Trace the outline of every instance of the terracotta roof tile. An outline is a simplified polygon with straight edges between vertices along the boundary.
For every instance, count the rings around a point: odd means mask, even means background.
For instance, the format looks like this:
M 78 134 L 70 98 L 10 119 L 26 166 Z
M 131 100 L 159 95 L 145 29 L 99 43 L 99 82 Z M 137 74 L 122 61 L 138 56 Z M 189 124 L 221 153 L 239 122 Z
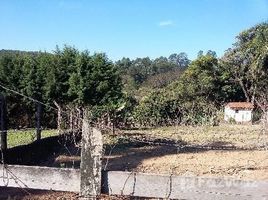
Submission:
M 229 107 L 235 109 L 235 108 L 238 109 L 253 109 L 254 107 L 254 105 L 252 103 L 248 102 L 228 102 L 230 103 L 226 104 L 226 107 Z

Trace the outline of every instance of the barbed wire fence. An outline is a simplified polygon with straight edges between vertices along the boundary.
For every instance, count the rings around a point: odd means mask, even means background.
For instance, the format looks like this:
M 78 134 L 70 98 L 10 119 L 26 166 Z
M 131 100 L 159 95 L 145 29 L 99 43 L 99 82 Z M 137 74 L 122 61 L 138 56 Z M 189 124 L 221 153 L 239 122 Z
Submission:
M 150 167 L 154 166 L 155 155 L 147 156 L 146 151 L 152 154 L 159 149 L 162 151 L 168 151 L 168 155 L 178 155 L 186 153 L 193 153 L 192 157 L 198 153 L 206 151 L 216 150 L 232 152 L 237 151 L 241 152 L 260 151 L 266 151 L 268 138 L 262 138 L 262 142 L 266 141 L 265 145 L 260 144 L 259 146 L 245 147 L 239 147 L 234 145 L 230 146 L 224 146 L 201 144 L 188 144 L 180 140 L 162 137 L 157 137 L 138 134 L 124 135 L 124 133 L 120 133 L 117 135 L 112 135 L 113 139 L 118 142 L 108 146 L 109 150 L 106 153 L 106 157 L 104 166 L 104 170 L 113 170 L 113 164 L 117 165 L 115 162 L 118 155 L 122 156 L 121 163 L 122 166 L 116 170 L 130 171 L 132 173 L 128 176 L 134 176 L 134 182 L 135 180 L 135 173 L 142 172 L 150 173 Z M 265 170 L 268 165 L 267 161 L 268 157 L 257 161 L 250 158 L 237 158 L 233 157 L 234 164 L 229 165 L 215 166 L 208 163 L 187 163 L 183 163 L 179 156 L 171 156 L 163 160 L 161 165 L 156 165 L 159 167 L 166 165 L 165 171 L 161 171 L 161 169 L 155 169 L 152 173 L 162 173 L 170 175 L 170 180 L 167 184 L 167 188 L 165 196 L 167 199 L 170 197 L 173 185 L 172 178 L 174 175 L 178 175 L 177 167 L 184 166 L 193 165 L 197 168 L 202 167 L 207 168 L 206 176 L 207 175 L 219 174 L 219 176 L 229 174 L 233 176 L 242 172 L 250 172 L 253 170 Z M 138 159 L 135 162 L 140 159 L 140 150 L 145 152 L 143 160 L 152 160 L 152 163 L 142 168 L 137 165 L 129 166 L 123 161 L 127 158 L 130 162 L 134 161 L 128 158 L 131 157 Z M 191 171 L 191 167 L 183 175 L 196 177 L 195 171 Z M 232 195 L 222 192 L 216 194 L 222 197 Z M 137 148 L 137 156 L 133 155 L 135 151 L 130 151 L 128 150 Z M 208 192 L 204 190 L 198 191 L 194 191 L 201 194 Z M 159 158 L 166 155 L 164 154 L 158 153 Z M 224 158 L 222 158 L 221 163 L 225 162 Z M 140 162 L 138 163 L 140 166 L 144 164 Z M 147 150 L 152 147 L 153 151 Z M 118 153 L 118 148 L 122 152 Z M 145 168 L 149 166 L 149 171 Z M 145 148 L 138 149 L 141 147 L 147 147 Z M 171 162 L 167 161 L 172 158 Z M 127 154 L 127 156 L 123 156 L 121 155 Z M 124 148 L 120 145 L 123 144 Z
M 79 168 L 79 164 L 74 162 L 73 156 L 80 157 L 80 145 L 82 125 L 83 116 L 82 109 L 77 107 L 63 106 L 54 102 L 54 106 L 37 100 L 27 96 L 17 91 L 8 88 L 0 84 L 1 89 L 3 89 L 11 93 L 16 97 L 22 97 L 36 108 L 34 120 L 35 127 L 24 127 L 16 126 L 16 128 L 10 127 L 7 126 L 8 117 L 7 108 L 8 103 L 5 98 L 4 95 L 0 94 L 0 162 L 3 174 L 0 174 L 1 180 L 7 187 L 9 178 L 13 179 L 17 185 L 25 194 L 30 195 L 31 193 L 26 184 L 21 180 L 9 169 L 8 164 L 38 165 L 45 166 Z M 44 123 L 42 116 L 42 111 L 47 108 L 49 111 L 54 113 L 57 117 L 55 118 L 57 126 L 56 129 L 48 129 L 43 127 L 41 123 Z M 38 160 L 39 154 L 41 155 L 43 160 Z M 47 140 L 44 143 L 41 139 Z M 62 163 L 62 158 L 66 159 Z M 70 163 L 68 164 L 61 164 L 63 163 Z
M 161 136 L 161 134 L 148 134 L 150 131 L 150 127 L 147 131 L 146 128 L 138 130 L 137 132 L 133 131 L 126 131 L 118 128 L 113 134 L 110 133 L 109 140 L 112 140 L 111 144 L 107 145 L 104 155 L 105 155 L 104 170 L 114 170 L 113 165 L 117 165 L 116 161 L 120 160 L 122 167 L 115 169 L 130 171 L 131 173 L 140 172 L 149 172 L 157 159 L 155 158 L 154 151 L 158 153 L 158 148 L 162 151 L 167 151 L 168 155 L 179 155 L 185 153 L 193 153 L 192 157 L 200 153 L 213 150 L 219 152 L 244 152 L 249 155 L 253 152 L 252 155 L 257 151 L 268 151 L 268 140 L 267 123 L 261 123 L 258 125 L 252 125 L 252 127 L 259 127 L 255 129 L 259 132 L 251 133 L 255 136 L 246 140 L 253 140 L 247 144 L 243 143 L 239 144 L 235 141 L 229 144 L 222 143 L 207 143 L 210 141 L 200 142 L 186 142 L 176 137 L 172 137 L 172 133 L 169 137 Z M 214 175 L 218 173 L 218 177 L 222 175 L 232 175 L 234 178 L 239 175 L 244 173 L 250 173 L 254 170 L 265 170 L 268 166 L 268 157 L 267 152 L 263 152 L 263 157 L 256 160 L 252 156 L 236 157 L 231 158 L 234 162 L 225 166 L 225 158 L 220 159 L 223 165 L 216 166 L 204 163 L 205 161 L 193 163 L 189 162 L 183 163 L 179 156 L 167 156 L 166 161 L 171 158 L 173 164 L 163 163 L 161 164 L 168 166 L 165 171 L 161 171 L 161 169 L 155 169 L 153 173 L 163 173 L 173 175 L 177 174 L 181 175 L 180 170 L 177 170 L 178 167 L 185 165 L 193 165 L 198 168 L 200 166 L 208 170 L 207 171 L 203 169 L 206 175 Z M 183 175 L 196 176 L 195 172 L 190 169 L 183 173 Z M 129 162 L 138 162 L 138 164 L 132 166 L 128 166 L 129 163 L 125 163 L 124 159 L 129 160 Z M 146 159 L 153 161 L 149 164 L 145 162 L 144 167 L 140 167 Z M 218 140 L 217 133 L 213 133 L 215 134 L 212 140 Z M 158 156 L 161 157 L 167 155 L 159 153 Z M 170 190 L 165 197 L 168 198 L 170 193 Z M 176 131 L 176 134 L 180 135 L 180 131 Z M 249 125 L 245 125 L 245 131 Z M 153 151 L 147 150 L 152 147 Z M 153 155 L 148 156 L 147 152 Z M 141 156 L 141 151 L 145 152 Z M 120 155 L 122 159 L 117 159 Z M 161 162 L 166 162 L 163 158 Z M 159 164 L 155 166 L 162 167 Z M 139 159 L 143 156 L 142 160 Z M 147 147 L 145 148 L 139 148 L 141 147 Z M 218 156 L 222 156 L 219 153 Z M 132 157 L 134 159 L 128 159 Z
M 168 137 L 147 135 L 146 133 L 129 134 L 120 128 L 118 128 L 113 124 L 113 120 L 107 120 L 108 116 L 104 114 L 101 119 L 96 122 L 92 122 L 91 125 L 103 130 L 105 130 L 104 138 L 103 159 L 103 170 L 110 170 L 114 168 L 110 168 L 117 159 L 118 155 L 122 156 L 122 155 L 127 149 L 132 148 L 146 147 L 154 149 L 148 153 L 153 153 L 155 151 L 161 155 L 156 149 L 165 150 L 172 148 L 168 153 L 178 154 L 186 152 L 194 152 L 214 150 L 267 150 L 268 141 L 267 138 L 267 124 L 264 122 L 262 129 L 263 136 L 256 142 L 261 145 L 249 147 L 238 147 L 234 145 L 223 145 L 195 144 L 187 143 L 179 139 L 173 139 Z M 61 148 L 54 153 L 53 161 L 48 161 L 51 163 L 45 163 L 49 166 L 54 165 L 56 161 L 59 167 L 66 167 L 77 168 L 79 167 L 81 147 L 81 135 L 83 116 L 83 110 L 81 107 L 73 106 L 64 106 L 60 105 L 56 102 L 53 102 L 55 106 L 49 105 L 26 96 L 18 92 L 9 89 L 9 91 L 28 99 L 32 103 L 37 105 L 36 124 L 36 128 L 8 129 L 3 121 L 5 117 L 5 104 L 3 98 L 1 98 L 1 137 L 1 145 L 2 143 L 2 137 L 9 134 L 14 135 L 14 137 L 18 137 L 22 134 L 28 131 L 31 138 L 29 142 L 33 142 L 42 138 L 42 132 L 47 131 L 42 129 L 40 118 L 40 106 L 48 108 L 57 114 L 57 135 L 62 136 L 62 139 L 57 139 L 57 143 Z M 21 180 L 17 180 L 15 175 L 8 169 L 3 155 L 8 147 L 1 146 L 0 150 L 1 156 L 0 162 L 5 169 L 2 177 L 3 181 L 7 181 L 9 176 L 13 177 L 17 182 L 19 187 L 26 192 L 29 192 L 23 187 L 23 183 Z M 239 165 L 235 166 L 238 170 L 241 169 L 257 168 L 261 163 L 256 163 L 255 161 L 247 160 L 244 166 Z M 173 161 L 173 163 L 168 171 L 167 171 L 171 176 L 176 173 L 175 170 L 179 165 L 183 165 L 177 156 Z M 139 169 L 135 169 L 136 165 L 134 167 L 122 166 L 117 169 L 122 170 L 127 170 L 133 172 L 139 171 Z M 131 154 L 122 158 L 121 161 L 131 155 Z M 143 151 L 149 151 L 145 148 L 140 150 Z M 229 170 L 222 167 L 223 168 L 218 170 Z M 167 190 L 167 198 L 169 197 L 169 193 Z M 14 144 L 18 146 L 22 144 Z M 265 163 L 265 160 L 260 161 Z

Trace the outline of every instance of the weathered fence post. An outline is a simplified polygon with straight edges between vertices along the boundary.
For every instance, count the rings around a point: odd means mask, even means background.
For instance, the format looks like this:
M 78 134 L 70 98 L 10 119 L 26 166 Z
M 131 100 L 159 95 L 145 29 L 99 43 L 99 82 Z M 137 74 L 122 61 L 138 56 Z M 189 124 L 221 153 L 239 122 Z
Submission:
M 102 139 L 102 135 L 100 131 L 94 128 L 90 127 L 88 116 L 88 112 L 86 110 L 84 113 L 82 129 L 82 138 L 81 161 L 80 167 L 81 179 L 80 192 L 81 198 L 79 199 L 88 200 L 96 200 L 99 195 L 100 195 L 101 191 L 101 166 L 102 168 L 101 160 L 103 143 Z
M 41 110 L 42 108 L 40 103 L 38 101 L 36 104 L 37 109 L 36 112 L 36 139 L 39 140 L 41 139 Z
M 0 138 L 1 136 L 0 145 L 0 149 L 2 150 L 6 150 L 7 148 L 7 112 L 6 101 L 4 95 L 0 94 Z
M 61 127 L 62 116 L 61 115 L 61 108 L 57 102 L 55 101 L 53 102 L 57 108 L 58 112 L 57 123 L 57 128 L 59 133 L 60 133 Z

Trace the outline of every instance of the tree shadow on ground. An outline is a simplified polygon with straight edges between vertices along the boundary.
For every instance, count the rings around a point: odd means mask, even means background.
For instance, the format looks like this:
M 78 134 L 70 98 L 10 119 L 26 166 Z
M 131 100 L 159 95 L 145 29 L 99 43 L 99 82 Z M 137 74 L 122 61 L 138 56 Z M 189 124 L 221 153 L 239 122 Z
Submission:
M 55 199 L 78 199 L 78 194 L 70 192 L 61 192 L 42 190 L 30 189 L 22 188 L 4 187 L 0 187 L 0 200 L 8 200 L 6 199 L 14 200 L 21 200 L 21 199 L 25 200 L 36 199 L 34 200 Z
M 246 150 L 234 146 L 232 142 L 219 141 L 215 141 L 201 145 L 196 145 L 187 143 L 181 140 L 180 141 L 171 139 L 163 138 L 165 139 L 153 138 L 151 137 L 140 141 L 129 139 L 124 139 L 120 140 L 113 146 L 106 146 L 105 151 L 105 155 L 103 161 L 103 165 L 105 170 L 125 170 L 130 171 L 135 170 L 141 165 L 144 160 L 157 158 L 162 157 L 169 155 L 182 154 L 195 153 L 199 153 L 207 151 L 215 150 L 228 151 L 235 151 Z M 139 133 L 138 133 L 133 135 L 140 137 L 145 136 Z
M 229 142 L 217 141 L 212 142 L 205 145 L 192 145 L 180 140 L 176 140 L 165 138 L 160 139 L 160 138 L 149 137 L 141 133 L 135 133 L 130 136 L 126 135 L 121 135 L 114 145 L 104 144 L 103 168 L 106 170 L 126 170 L 131 171 L 136 169 L 144 160 L 162 157 L 168 155 L 194 153 L 198 153 L 211 150 L 241 150 Z M 51 137 L 32 144 L 10 149 L 6 159 L 8 164 L 35 165 L 52 167 L 71 168 L 80 168 L 80 149 L 74 142 L 70 141 L 67 142 L 63 137 Z M 81 137 L 77 138 L 81 140 Z
M 68 134 L 61 135 L 55 136 L 45 138 L 31 143 L 26 145 L 22 145 L 7 149 L 3 152 L 4 162 L 6 164 L 23 165 L 27 165 L 34 166 L 32 165 L 47 166 L 52 166 L 53 160 L 59 155 L 71 155 L 71 151 L 75 155 L 80 155 L 80 151 L 78 147 L 76 147 L 73 140 L 72 135 Z M 78 134 L 78 139 L 82 140 L 81 138 Z M 2 159 L 2 154 L 0 154 L 0 159 Z
M 125 138 L 119 138 L 116 143 L 112 145 L 104 144 L 103 167 L 104 170 L 111 170 L 120 171 L 124 170 L 131 171 L 137 169 L 138 166 L 141 165 L 144 160 L 162 157 L 169 155 L 183 154 L 194 153 L 200 153 L 205 151 L 216 150 L 226 150 L 231 151 L 240 149 L 234 147 L 232 143 L 227 142 L 217 141 L 212 142 L 205 145 L 201 145 L 193 146 L 183 141 L 174 140 L 170 139 L 148 138 L 141 141 L 135 139 Z M 39 163 L 39 165 L 46 166 L 54 167 L 71 168 L 80 168 L 80 149 L 72 144 L 69 144 L 69 146 L 62 146 L 60 150 L 47 159 L 47 161 Z M 139 137 L 142 135 L 134 135 Z

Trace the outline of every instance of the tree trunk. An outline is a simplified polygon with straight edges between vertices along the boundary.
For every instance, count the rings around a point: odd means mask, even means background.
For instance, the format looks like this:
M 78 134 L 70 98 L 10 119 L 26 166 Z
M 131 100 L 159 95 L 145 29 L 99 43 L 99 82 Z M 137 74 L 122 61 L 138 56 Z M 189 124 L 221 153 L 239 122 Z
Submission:
M 241 87 L 244 94 L 246 98 L 246 101 L 249 102 L 250 102 L 250 98 L 244 85 L 242 80 L 241 79 L 237 79 L 239 84 Z

